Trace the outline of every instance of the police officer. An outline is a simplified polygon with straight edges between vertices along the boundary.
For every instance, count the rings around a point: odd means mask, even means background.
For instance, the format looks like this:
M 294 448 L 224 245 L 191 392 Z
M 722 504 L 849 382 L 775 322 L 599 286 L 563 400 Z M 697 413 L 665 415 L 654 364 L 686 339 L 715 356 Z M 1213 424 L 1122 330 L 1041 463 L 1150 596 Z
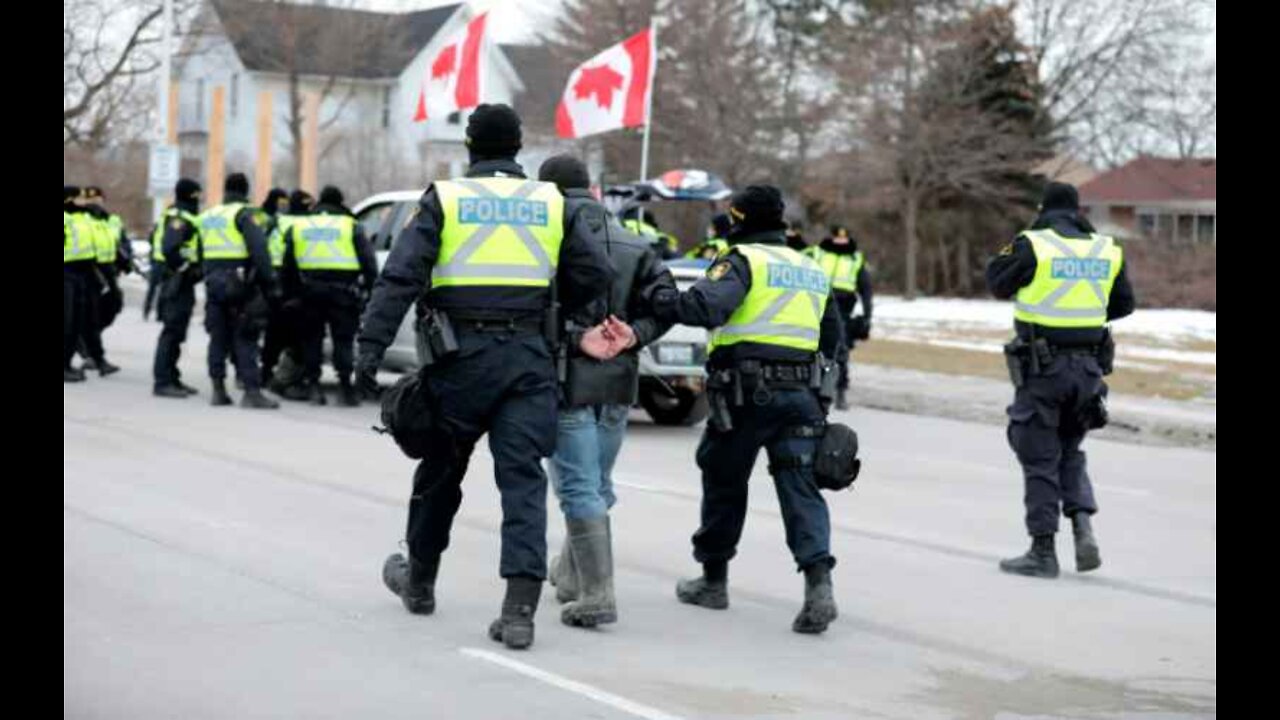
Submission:
M 1047 185 L 1038 218 L 987 264 L 987 286 L 998 299 L 1014 298 L 1015 340 L 1006 346 L 1016 396 L 1009 409 L 1008 440 L 1023 468 L 1026 523 L 1033 544 L 1025 555 L 1000 561 L 1002 571 L 1038 577 L 1057 577 L 1059 570 L 1054 544 L 1059 512 L 1072 519 L 1077 571 L 1095 570 L 1102 563 L 1089 518 L 1098 510 L 1080 446 L 1088 429 L 1104 425 L 1106 385 L 1101 377 L 1109 372 L 1113 350 L 1107 322 L 1131 314 L 1136 305 L 1121 247 L 1113 238 L 1099 235 L 1079 211 L 1076 187 L 1061 182 Z
M 730 227 L 729 215 L 722 213 L 718 213 L 713 217 L 704 240 L 685 254 L 685 258 L 712 260 L 728 250 L 729 244 L 726 238 Z
M 85 380 L 83 369 L 73 368 L 71 363 L 80 345 L 82 335 L 87 339 L 91 356 L 101 356 L 102 351 L 99 339 L 96 346 L 92 344 L 98 336 L 85 330 L 89 312 L 88 285 L 90 276 L 94 273 L 97 255 L 94 242 L 95 226 L 92 218 L 79 203 L 81 188 L 64 184 L 64 382 L 77 382 Z
M 81 201 L 85 215 L 91 226 L 96 260 L 94 271 L 86 278 L 88 310 L 82 330 L 80 351 L 85 357 L 85 369 L 98 369 L 103 376 L 119 371 L 118 367 L 106 361 L 104 353 L 93 348 L 102 348 L 102 332 L 112 323 L 122 304 L 122 299 L 117 280 L 117 269 L 120 258 L 119 242 L 120 230 L 112 226 L 109 219 L 110 215 L 101 205 L 102 197 L 101 189 L 95 186 L 88 186 L 81 192 Z
M 213 388 L 211 404 L 218 406 L 232 404 L 225 386 L 227 356 L 231 354 L 239 379 L 246 385 L 241 408 L 278 409 L 278 403 L 261 394 L 257 339 L 267 313 L 267 302 L 279 302 L 280 290 L 270 263 L 263 226 L 265 221 L 260 210 L 248 204 L 249 182 L 242 173 L 233 173 L 224 181 L 224 203 L 208 209 L 199 218 L 206 292 L 205 323 L 209 335 L 208 366 Z
M 298 280 L 302 300 L 304 376 L 310 402 L 323 406 L 325 399 L 320 387 L 323 339 L 327 325 L 333 343 L 332 360 L 340 384 L 339 405 L 358 406 L 359 400 L 351 381 L 354 343 L 360 315 L 361 279 L 365 289 L 372 288 L 379 272 L 371 246 L 349 210 L 344 206 L 342 193 L 335 186 L 327 186 L 321 190 L 319 202 L 312 215 L 292 219 L 284 235 L 284 275 Z
M 826 403 L 813 391 L 815 376 L 835 371 L 828 364 L 840 343 L 841 325 L 826 276 L 816 262 L 785 246 L 782 197 L 776 187 L 751 185 L 733 196 L 729 210 L 733 225 L 728 238 L 732 246 L 691 289 L 682 293 L 659 287 L 649 294 L 657 318 L 713 329 L 708 346 L 708 390 L 713 412 L 695 456 L 702 473 L 701 526 L 693 536 L 694 556 L 703 566 L 703 576 L 678 582 L 676 595 L 681 602 L 717 609 L 728 608 L 727 565 L 736 552 L 747 511 L 748 480 L 760 449 L 766 450 L 780 502 L 788 545 L 805 579 L 805 601 L 791 628 L 800 633 L 822 633 L 837 614 L 831 583 L 830 525 L 827 506 L 814 480 L 812 462 L 826 414 Z
M 262 356 L 262 377 L 272 391 L 289 399 L 304 400 L 310 396 L 303 383 L 301 337 L 300 327 L 302 303 L 298 277 L 281 275 L 282 302 L 271 307 L 264 337 Z M 284 234 L 295 220 L 311 213 L 315 199 L 303 189 L 295 189 L 288 197 L 287 211 L 277 215 L 275 226 L 270 233 L 268 242 L 273 268 L 278 273 L 282 272 L 284 257 Z M 279 364 L 281 356 L 287 352 L 289 356 L 288 368 L 291 372 L 284 372 L 285 367 Z M 282 372 L 277 372 L 278 365 Z
M 569 338 L 562 402 L 557 423 L 556 449 L 551 461 L 553 486 L 565 518 L 566 542 L 550 569 L 557 600 L 568 603 L 562 610 L 561 621 L 572 626 L 589 627 L 617 621 L 617 611 L 614 590 L 610 511 L 616 500 L 611 475 L 625 435 L 629 409 L 636 402 L 639 366 L 638 351 L 667 332 L 673 323 L 654 318 L 641 292 L 658 283 L 675 289 L 675 281 L 648 240 L 625 230 L 603 209 L 589 191 L 589 176 L 584 163 L 569 154 L 549 158 L 539 169 L 539 180 L 554 182 L 565 197 L 565 215 L 569 224 L 584 228 L 604 249 L 616 275 L 605 296 L 567 318 L 565 330 Z M 620 328 L 618 354 L 604 362 L 576 351 L 580 337 L 611 317 Z
M 657 219 L 642 206 L 634 206 L 622 212 L 621 217 L 621 225 L 630 232 L 650 238 L 662 260 L 678 258 L 678 241 L 675 237 L 660 230 Z
M 182 344 L 186 338 L 195 303 L 195 286 L 200 281 L 202 246 L 199 230 L 199 182 L 182 177 L 175 185 L 173 203 L 163 214 L 151 240 L 153 249 L 152 259 L 159 287 L 158 318 L 163 324 L 157 343 L 153 366 L 153 394 L 160 397 L 183 398 L 197 394 L 197 390 L 183 383 L 178 365 Z
M 480 104 L 469 118 L 465 138 L 472 162 L 465 178 L 435 182 L 423 195 L 416 215 L 394 243 L 362 318 L 358 365 L 362 389 L 376 393 L 376 371 L 408 308 L 427 290 L 423 303 L 431 311 L 429 333 L 441 340 L 437 350 L 450 350 L 442 335 L 446 314 L 456 336 L 456 348 L 427 368 L 425 385 L 439 411 L 426 456 L 416 470 L 406 529 L 409 558 L 393 554 L 384 565 L 384 580 L 411 613 L 432 613 L 436 574 L 461 497 L 460 485 L 476 441 L 487 432 L 503 509 L 500 575 L 508 582 L 500 616 L 489 628 L 490 637 L 514 648 L 528 647 L 533 641 L 533 617 L 546 573 L 546 477 L 539 461 L 554 450 L 557 394 L 555 365 L 543 329 L 554 279 L 564 311 L 574 312 L 604 290 L 612 275 L 602 251 L 566 220 L 563 198 L 553 184 L 529 180 L 514 159 L 521 146 L 520 117 L 507 105 Z
M 819 264 L 828 275 L 844 328 L 845 343 L 841 347 L 837 356 L 839 368 L 838 393 L 836 399 L 836 409 L 848 410 L 847 391 L 849 380 L 849 356 L 857 340 L 869 338 L 872 312 L 872 289 L 863 254 L 845 226 L 836 225 L 831 228 L 831 236 L 807 251 Z M 860 298 L 862 302 L 862 312 L 857 317 L 853 314 Z

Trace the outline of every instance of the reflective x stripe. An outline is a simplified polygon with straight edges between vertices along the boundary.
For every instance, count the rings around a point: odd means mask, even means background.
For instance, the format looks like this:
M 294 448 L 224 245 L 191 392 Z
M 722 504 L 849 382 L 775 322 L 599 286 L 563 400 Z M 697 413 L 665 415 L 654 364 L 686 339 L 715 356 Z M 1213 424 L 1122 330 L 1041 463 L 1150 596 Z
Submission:
M 338 246 L 338 242 L 341 236 L 341 230 L 335 229 L 338 234 L 328 237 L 314 239 L 306 237 L 306 252 L 298 261 L 300 265 L 304 262 L 314 266 L 336 266 L 342 269 L 349 269 L 353 258 L 349 258 L 342 255 Z M 312 218 L 303 218 L 290 227 L 294 229 L 295 237 L 303 233 L 308 229 L 323 229 Z M 327 257 L 318 257 L 317 253 L 321 247 L 326 247 L 329 253 Z M 300 228 L 301 224 L 306 224 L 308 228 Z
M 771 335 L 797 338 L 817 341 L 820 333 L 812 328 L 771 322 L 802 290 L 794 289 L 785 292 L 778 297 L 759 315 L 751 323 L 722 326 L 719 332 L 728 335 Z M 764 246 L 755 246 L 756 249 L 783 264 L 790 264 L 790 259 L 771 248 Z M 815 316 L 821 319 L 822 313 L 821 300 L 816 293 L 804 292 L 810 301 Z M 753 282 L 759 280 L 753 277 Z
M 1029 313 L 1058 318 L 1080 318 L 1105 317 L 1108 300 L 1106 294 L 1098 280 L 1080 278 L 1064 282 L 1036 305 L 1020 302 L 1015 303 L 1017 309 Z M 1101 304 L 1102 308 L 1056 308 L 1056 303 L 1081 283 L 1087 283 Z M 1037 233 L 1036 237 L 1051 243 L 1061 252 L 1069 258 L 1081 258 L 1072 247 L 1054 235 L 1046 233 Z M 1107 247 L 1106 238 L 1100 238 L 1095 240 L 1084 259 L 1096 259 Z
M 501 277 L 525 279 L 550 280 L 554 274 L 552 262 L 539 242 L 525 226 L 493 224 L 480 227 L 462 244 L 446 264 L 437 265 L 433 274 L 449 277 Z M 468 263 L 469 258 L 478 251 L 485 241 L 501 227 L 508 227 L 515 233 L 537 262 L 537 266 L 494 263 Z M 503 197 L 482 184 L 469 179 L 458 179 L 452 181 L 484 197 L 495 198 Z M 538 181 L 525 181 L 510 197 L 516 199 L 525 199 L 541 186 Z

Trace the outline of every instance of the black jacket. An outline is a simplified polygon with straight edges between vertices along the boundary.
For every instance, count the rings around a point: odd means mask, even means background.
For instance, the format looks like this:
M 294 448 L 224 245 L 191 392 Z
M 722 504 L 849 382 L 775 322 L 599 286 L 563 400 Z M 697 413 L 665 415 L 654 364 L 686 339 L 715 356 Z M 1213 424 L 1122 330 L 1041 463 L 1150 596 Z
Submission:
M 282 280 L 286 286 L 297 287 L 307 283 L 342 285 L 350 285 L 363 278 L 365 288 L 372 288 L 378 276 L 378 271 L 375 254 L 360 225 L 355 223 L 353 240 L 359 267 L 358 273 L 344 270 L 302 270 L 298 267 L 295 252 L 295 237 L 296 223 L 283 237 L 284 245 L 283 263 L 281 270 Z M 318 215 L 323 214 L 352 216 L 346 207 L 320 204 L 308 215 Z
M 865 259 L 857 275 L 856 280 L 857 289 L 855 294 L 833 289 L 835 295 L 845 317 L 851 316 L 860 298 L 862 305 L 862 313 L 869 322 L 872 316 L 873 302 L 873 289 Z M 820 248 L 825 251 L 840 255 L 852 255 L 858 251 L 857 243 L 851 239 L 849 243 L 837 246 L 829 236 L 820 243 Z
M 661 288 L 650 294 L 655 316 L 661 319 L 708 328 L 723 326 L 742 302 L 751 286 L 752 278 L 748 260 L 732 249 L 708 269 L 708 274 L 687 291 L 683 292 Z M 740 360 L 753 359 L 771 362 L 809 363 L 813 355 L 798 349 L 750 342 L 742 342 L 715 349 L 708 359 L 708 368 L 715 369 L 731 367 Z M 828 359 L 832 359 L 842 340 L 842 324 L 834 297 L 829 294 L 821 322 L 819 350 Z M 734 244 L 763 244 L 786 245 L 782 231 L 768 231 L 731 239 Z
M 185 271 L 183 276 L 193 282 L 198 281 L 198 270 L 203 260 L 203 245 L 199 238 L 198 228 L 180 216 L 176 217 L 161 217 L 165 225 L 161 248 L 165 258 L 164 262 L 167 269 L 173 272 Z M 195 262 L 184 268 L 188 261 L 180 252 L 181 248 L 193 235 L 197 237 L 196 245 L 197 255 Z M 193 215 L 198 215 L 198 209 L 193 205 L 178 204 L 177 208 Z
M 529 316 L 545 311 L 549 295 L 536 296 L 522 288 L 462 287 L 452 287 L 446 292 L 430 289 L 430 277 L 441 247 L 440 230 L 443 224 L 443 213 L 433 186 L 429 187 L 421 198 L 416 216 L 397 238 L 378 278 L 362 319 L 358 340 L 362 353 L 379 355 L 393 341 L 408 308 L 425 295 L 427 306 L 466 311 L 473 315 L 490 315 L 496 318 Z M 572 217 L 566 212 L 556 280 L 562 311 L 567 314 L 578 310 L 603 292 L 613 274 L 602 249 L 589 239 L 589 234 L 575 226 Z M 512 160 L 483 160 L 472 165 L 466 177 L 525 177 L 522 167 Z
M 258 285 L 270 295 L 278 285 L 271 263 L 264 226 L 259 221 L 262 211 L 256 206 L 246 205 L 236 214 L 235 221 L 236 226 L 244 238 L 249 257 L 242 260 L 210 259 L 202 259 L 206 278 L 226 273 L 242 267 L 256 275 Z M 224 205 L 236 202 L 248 203 L 243 196 L 228 195 L 224 200 Z
M 1020 233 L 1012 242 L 988 262 L 986 273 L 988 288 L 997 299 L 1009 299 L 1033 280 L 1038 265 L 1030 241 Z M 1064 237 L 1075 238 L 1087 238 L 1094 230 L 1090 223 L 1075 212 L 1064 210 L 1042 212 L 1029 229 L 1051 228 Z M 1102 328 L 1052 328 L 1036 325 L 1034 332 L 1036 336 L 1047 339 L 1051 344 L 1065 346 L 1093 345 L 1101 341 L 1103 333 Z M 1107 321 L 1124 317 L 1132 313 L 1137 302 L 1127 275 L 1128 258 L 1123 262 L 1108 299 Z M 1020 338 L 1031 340 L 1032 330 L 1031 325 L 1015 319 L 1015 330 Z
M 649 240 L 626 230 L 600 206 L 588 190 L 566 190 L 566 216 L 574 216 L 575 226 L 585 229 L 604 250 L 614 271 L 614 278 L 606 294 L 571 315 L 566 323 L 566 335 L 570 358 L 569 371 L 564 394 L 569 405 L 632 404 L 637 398 L 639 370 L 638 351 L 665 334 L 674 323 L 657 319 L 641 293 L 658 285 L 676 289 L 674 279 Z M 629 323 L 636 334 L 636 346 L 609 361 L 599 361 L 581 354 L 578 348 L 582 334 L 611 314 Z

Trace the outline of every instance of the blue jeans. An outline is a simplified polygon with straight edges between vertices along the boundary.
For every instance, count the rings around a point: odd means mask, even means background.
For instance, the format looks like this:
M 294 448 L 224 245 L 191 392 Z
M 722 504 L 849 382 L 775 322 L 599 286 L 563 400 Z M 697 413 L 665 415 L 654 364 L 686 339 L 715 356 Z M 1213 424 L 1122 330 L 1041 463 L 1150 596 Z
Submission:
M 598 517 L 606 514 L 616 501 L 612 483 L 611 474 L 625 434 L 629 407 L 622 404 L 607 404 L 562 409 L 558 416 L 556 449 L 551 459 L 551 479 L 563 513 L 567 518 L 577 520 Z

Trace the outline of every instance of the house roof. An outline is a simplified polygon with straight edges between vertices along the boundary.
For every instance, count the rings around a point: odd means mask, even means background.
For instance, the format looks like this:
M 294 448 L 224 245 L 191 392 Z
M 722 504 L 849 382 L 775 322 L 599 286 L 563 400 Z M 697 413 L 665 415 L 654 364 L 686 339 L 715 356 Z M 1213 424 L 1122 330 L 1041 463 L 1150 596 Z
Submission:
M 1140 156 L 1128 163 L 1104 173 L 1078 188 L 1082 203 L 1103 204 L 1130 204 L 1147 202 L 1216 201 L 1216 158 L 1180 159 Z
M 253 0 L 209 0 L 240 60 L 249 71 L 282 72 L 294 70 L 300 74 L 372 79 L 396 77 L 435 35 L 461 4 L 454 4 L 408 13 L 384 13 L 324 6 Z M 291 47 L 298 47 L 292 64 L 287 56 Z M 290 33 L 298 33 L 299 37 L 292 41 Z
M 1049 180 L 1067 183 L 1081 187 L 1099 174 L 1088 164 L 1072 156 L 1064 154 L 1059 154 L 1036 165 L 1030 172 L 1034 175 L 1039 175 Z

